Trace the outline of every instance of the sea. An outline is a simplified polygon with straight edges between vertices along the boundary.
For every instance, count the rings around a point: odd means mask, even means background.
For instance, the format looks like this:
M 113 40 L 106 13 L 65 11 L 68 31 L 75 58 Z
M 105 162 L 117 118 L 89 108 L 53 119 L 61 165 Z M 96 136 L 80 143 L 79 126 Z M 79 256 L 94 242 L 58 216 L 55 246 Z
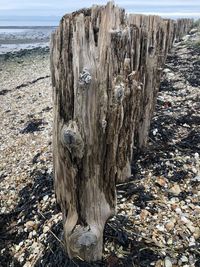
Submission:
M 16 27 L 20 27 L 24 26 L 28 27 L 43 26 L 58 26 L 61 17 L 57 16 L 52 17 L 32 16 L 0 16 L 0 27 L 8 27 L 6 26 L 12 27 L 12 26 Z
M 49 46 L 49 42 L 51 34 L 54 30 L 58 27 L 61 17 L 52 16 L 54 17 L 25 16 L 21 17 L 17 16 L 0 16 L 0 55 L 9 52 L 14 52 L 23 49 L 31 49 L 37 47 L 42 47 Z M 196 19 L 200 18 L 200 7 L 192 7 L 189 9 L 183 6 L 181 8 L 178 6 L 173 8 L 169 6 L 168 7 L 148 6 L 143 7 L 130 5 L 130 0 L 128 1 L 129 5 L 126 6 L 125 1 L 123 6 L 128 13 L 149 14 L 157 14 L 163 16 L 161 17 L 176 19 L 180 17 L 192 17 Z
M 38 47 L 48 47 L 50 42 L 50 37 L 53 31 L 57 28 L 59 24 L 60 18 L 49 19 L 45 18 L 38 17 L 30 18 L 32 17 L 22 18 L 9 17 L 7 18 L 0 18 L 0 54 L 5 54 L 9 52 L 15 52 L 26 49 L 32 49 Z

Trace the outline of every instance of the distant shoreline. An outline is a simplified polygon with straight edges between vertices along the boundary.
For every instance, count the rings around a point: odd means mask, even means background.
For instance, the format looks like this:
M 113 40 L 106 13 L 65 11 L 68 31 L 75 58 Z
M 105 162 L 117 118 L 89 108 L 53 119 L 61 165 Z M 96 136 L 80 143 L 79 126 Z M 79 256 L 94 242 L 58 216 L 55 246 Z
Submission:
M 56 28 L 59 26 L 0 26 L 0 29 L 51 29 Z
M 57 26 L 0 26 L 0 54 L 6 54 L 10 52 L 15 52 L 23 50 L 29 50 L 34 49 L 38 47 L 39 48 L 49 47 L 50 43 L 50 39 L 52 32 L 56 30 Z

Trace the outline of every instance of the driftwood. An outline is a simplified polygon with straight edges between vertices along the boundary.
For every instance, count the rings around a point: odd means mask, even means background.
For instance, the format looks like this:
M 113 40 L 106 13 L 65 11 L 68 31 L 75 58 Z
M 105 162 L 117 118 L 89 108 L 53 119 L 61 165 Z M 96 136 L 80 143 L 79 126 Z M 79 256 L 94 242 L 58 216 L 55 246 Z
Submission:
M 52 38 L 51 57 L 51 65 L 54 108 L 54 121 L 53 144 L 55 184 L 56 197 L 63 211 L 64 231 L 67 251 L 71 258 L 78 257 L 87 261 L 94 261 L 102 258 L 103 234 L 104 226 L 108 218 L 115 213 L 116 199 L 115 183 L 121 181 L 130 176 L 130 164 L 134 147 L 142 147 L 146 145 L 149 126 L 155 104 L 156 95 L 158 91 L 161 71 L 168 51 L 171 47 L 175 36 L 175 25 L 173 21 L 163 20 L 159 16 L 126 15 L 124 10 L 110 3 L 105 6 L 94 6 L 90 9 L 85 9 L 63 16 L 59 27 Z

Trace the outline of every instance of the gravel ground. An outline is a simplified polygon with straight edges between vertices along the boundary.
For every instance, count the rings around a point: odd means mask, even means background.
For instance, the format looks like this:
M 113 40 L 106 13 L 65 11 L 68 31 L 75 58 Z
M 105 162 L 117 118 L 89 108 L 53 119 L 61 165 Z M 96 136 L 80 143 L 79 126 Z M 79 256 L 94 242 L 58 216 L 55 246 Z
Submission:
M 104 235 L 104 261 L 89 265 L 82 262 L 69 261 L 63 249 L 62 224 L 62 216 L 57 207 L 54 196 L 52 170 L 52 107 L 48 49 L 39 49 L 0 56 L 0 114 L 1 124 L 0 139 L 1 143 L 0 150 L 0 189 L 0 266 L 96 266 L 119 266 L 194 267 L 200 266 L 200 174 L 199 166 L 200 142 L 199 132 L 200 128 L 200 86 L 199 82 L 200 64 L 200 47 L 194 44 L 200 35 L 186 37 L 182 42 L 176 44 L 168 58 L 163 74 L 155 115 L 152 121 L 149 146 L 146 151 L 135 154 L 132 166 L 132 176 L 125 184 L 117 185 L 118 197 L 117 215 L 107 223 Z

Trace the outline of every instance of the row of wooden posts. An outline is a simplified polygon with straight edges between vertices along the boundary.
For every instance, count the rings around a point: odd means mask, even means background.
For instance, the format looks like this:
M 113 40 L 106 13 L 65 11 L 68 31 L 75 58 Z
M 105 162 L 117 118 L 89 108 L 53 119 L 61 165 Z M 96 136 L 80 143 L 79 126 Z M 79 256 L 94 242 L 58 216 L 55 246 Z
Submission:
M 71 258 L 78 257 L 89 262 L 102 259 L 103 231 L 107 219 L 115 214 L 116 202 L 116 182 L 122 182 L 131 175 L 130 165 L 134 149 L 142 149 L 147 145 L 150 123 L 155 106 L 156 96 L 159 89 L 160 77 L 167 54 L 175 39 L 179 39 L 192 27 L 192 20 L 187 19 L 175 21 L 157 16 L 151 16 L 128 14 L 122 9 L 109 2 L 106 6 L 94 6 L 90 9 L 84 9 L 64 16 L 61 21 L 59 27 L 52 37 L 51 54 L 51 67 L 53 91 L 54 113 L 53 145 L 55 186 L 56 198 L 62 209 L 65 241 L 68 254 Z

